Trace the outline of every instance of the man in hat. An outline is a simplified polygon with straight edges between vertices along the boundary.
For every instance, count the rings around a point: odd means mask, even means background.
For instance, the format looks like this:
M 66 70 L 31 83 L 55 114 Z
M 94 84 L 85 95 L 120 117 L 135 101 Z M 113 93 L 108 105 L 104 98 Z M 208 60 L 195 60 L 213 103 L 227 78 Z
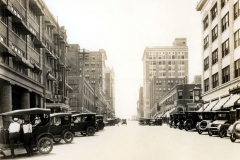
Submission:
M 28 155 L 31 156 L 32 156 L 33 152 L 33 140 L 32 129 L 32 125 L 29 120 L 30 119 L 25 119 L 25 123 L 22 125 L 24 134 L 24 146 L 26 150 Z
M 8 131 L 9 129 L 9 137 L 10 145 L 11 153 L 11 157 L 14 158 L 14 143 L 17 139 L 18 140 L 19 137 L 20 125 L 18 122 L 19 119 L 16 117 L 15 118 L 14 116 L 13 121 L 14 122 L 10 123 L 9 127 Z

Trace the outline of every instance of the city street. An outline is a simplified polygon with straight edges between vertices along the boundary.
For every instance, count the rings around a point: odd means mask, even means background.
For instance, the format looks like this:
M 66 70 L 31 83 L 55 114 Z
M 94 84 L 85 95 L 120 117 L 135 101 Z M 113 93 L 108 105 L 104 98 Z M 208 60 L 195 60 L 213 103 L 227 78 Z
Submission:
M 63 160 L 71 159 L 92 160 L 154 160 L 158 159 L 165 160 L 211 160 L 215 159 L 222 160 L 226 159 L 231 160 L 239 160 L 239 154 L 240 142 L 239 140 L 234 143 L 230 142 L 229 138 L 210 137 L 205 133 L 200 135 L 194 131 L 187 132 L 184 130 L 170 128 L 165 124 L 162 126 L 139 126 L 137 121 L 128 121 L 128 125 L 123 125 L 107 127 L 102 131 L 98 132 L 92 137 L 88 137 L 76 136 L 72 144 L 65 144 L 63 141 L 59 144 L 55 144 L 51 154 L 43 155 L 38 152 L 34 153 L 33 157 L 26 157 L 25 150 L 21 149 L 16 151 L 18 154 L 15 159 L 39 159 L 50 160 L 54 159 Z M 7 152 L 8 157 L 6 158 L 0 157 L 3 159 L 10 159 L 9 152 Z

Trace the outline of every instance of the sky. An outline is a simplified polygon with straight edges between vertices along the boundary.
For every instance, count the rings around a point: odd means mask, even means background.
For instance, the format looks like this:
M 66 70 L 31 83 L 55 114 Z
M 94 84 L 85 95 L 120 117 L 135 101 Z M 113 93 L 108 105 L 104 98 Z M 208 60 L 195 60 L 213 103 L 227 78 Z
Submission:
M 105 49 L 107 56 L 106 65 L 114 68 L 115 76 L 115 111 L 116 117 L 125 118 L 131 118 L 132 115 L 137 115 L 137 102 L 139 98 L 139 89 L 143 84 L 143 63 L 142 58 L 145 47 L 150 46 L 171 46 L 175 38 L 187 38 L 187 43 L 189 50 L 189 82 L 192 83 L 194 75 L 200 75 L 202 66 L 201 61 L 202 42 L 201 39 L 201 19 L 200 12 L 196 11 L 196 7 L 199 0 L 44 0 L 53 15 L 57 18 L 60 25 L 65 27 L 67 31 L 68 41 L 69 44 L 79 44 L 81 49 L 84 48 L 90 51 L 97 51 L 100 49 Z

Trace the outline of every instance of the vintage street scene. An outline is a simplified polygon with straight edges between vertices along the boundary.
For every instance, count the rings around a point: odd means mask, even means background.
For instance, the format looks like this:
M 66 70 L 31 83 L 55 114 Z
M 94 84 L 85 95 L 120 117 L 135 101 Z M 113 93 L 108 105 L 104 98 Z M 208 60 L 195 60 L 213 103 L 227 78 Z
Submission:
M 0 159 L 55 159 L 64 160 L 68 159 L 95 160 L 211 160 L 240 160 L 240 153 L 240 17 L 240 0 L 82 0 L 0 0 Z

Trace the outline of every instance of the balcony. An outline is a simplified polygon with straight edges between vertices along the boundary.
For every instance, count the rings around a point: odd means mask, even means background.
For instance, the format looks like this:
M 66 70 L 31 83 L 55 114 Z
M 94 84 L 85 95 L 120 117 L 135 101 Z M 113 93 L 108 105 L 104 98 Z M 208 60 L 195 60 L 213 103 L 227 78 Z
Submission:
M 25 67 L 33 69 L 34 67 L 28 60 L 23 57 L 22 57 L 17 54 L 16 53 L 16 57 L 13 58 L 13 61 L 15 61 L 25 66 Z
M 51 21 L 49 20 L 45 20 L 46 25 L 51 28 L 54 29 L 52 28 L 56 28 L 55 24 Z
M 36 73 L 40 74 L 42 71 L 42 70 L 38 64 L 36 63 L 34 63 L 34 67 L 32 71 L 35 73 Z
M 38 0 L 30 0 L 29 2 L 32 7 L 32 9 L 33 7 L 35 11 L 38 16 L 44 16 L 45 15 L 43 11 L 43 10 L 40 5 L 37 1 Z
M 47 48 L 45 48 L 45 53 L 46 53 L 48 57 L 55 59 L 57 59 L 53 53 Z
M 35 37 L 34 41 L 33 41 L 36 47 L 41 48 L 46 48 L 46 45 L 39 39 L 41 38 Z
M 16 57 L 16 55 L 11 49 L 10 50 L 6 44 L 6 38 L 4 38 L 4 37 L 0 35 L 0 53 L 4 54 L 10 57 Z
M 55 77 L 49 72 L 48 72 L 46 76 L 47 79 L 51 81 L 56 81 Z
M 12 22 L 17 24 L 19 28 L 24 32 L 22 33 L 29 35 L 27 34 L 31 34 L 35 36 L 36 36 L 36 33 L 33 33 L 30 28 L 26 25 L 23 18 L 18 14 L 12 18 Z

